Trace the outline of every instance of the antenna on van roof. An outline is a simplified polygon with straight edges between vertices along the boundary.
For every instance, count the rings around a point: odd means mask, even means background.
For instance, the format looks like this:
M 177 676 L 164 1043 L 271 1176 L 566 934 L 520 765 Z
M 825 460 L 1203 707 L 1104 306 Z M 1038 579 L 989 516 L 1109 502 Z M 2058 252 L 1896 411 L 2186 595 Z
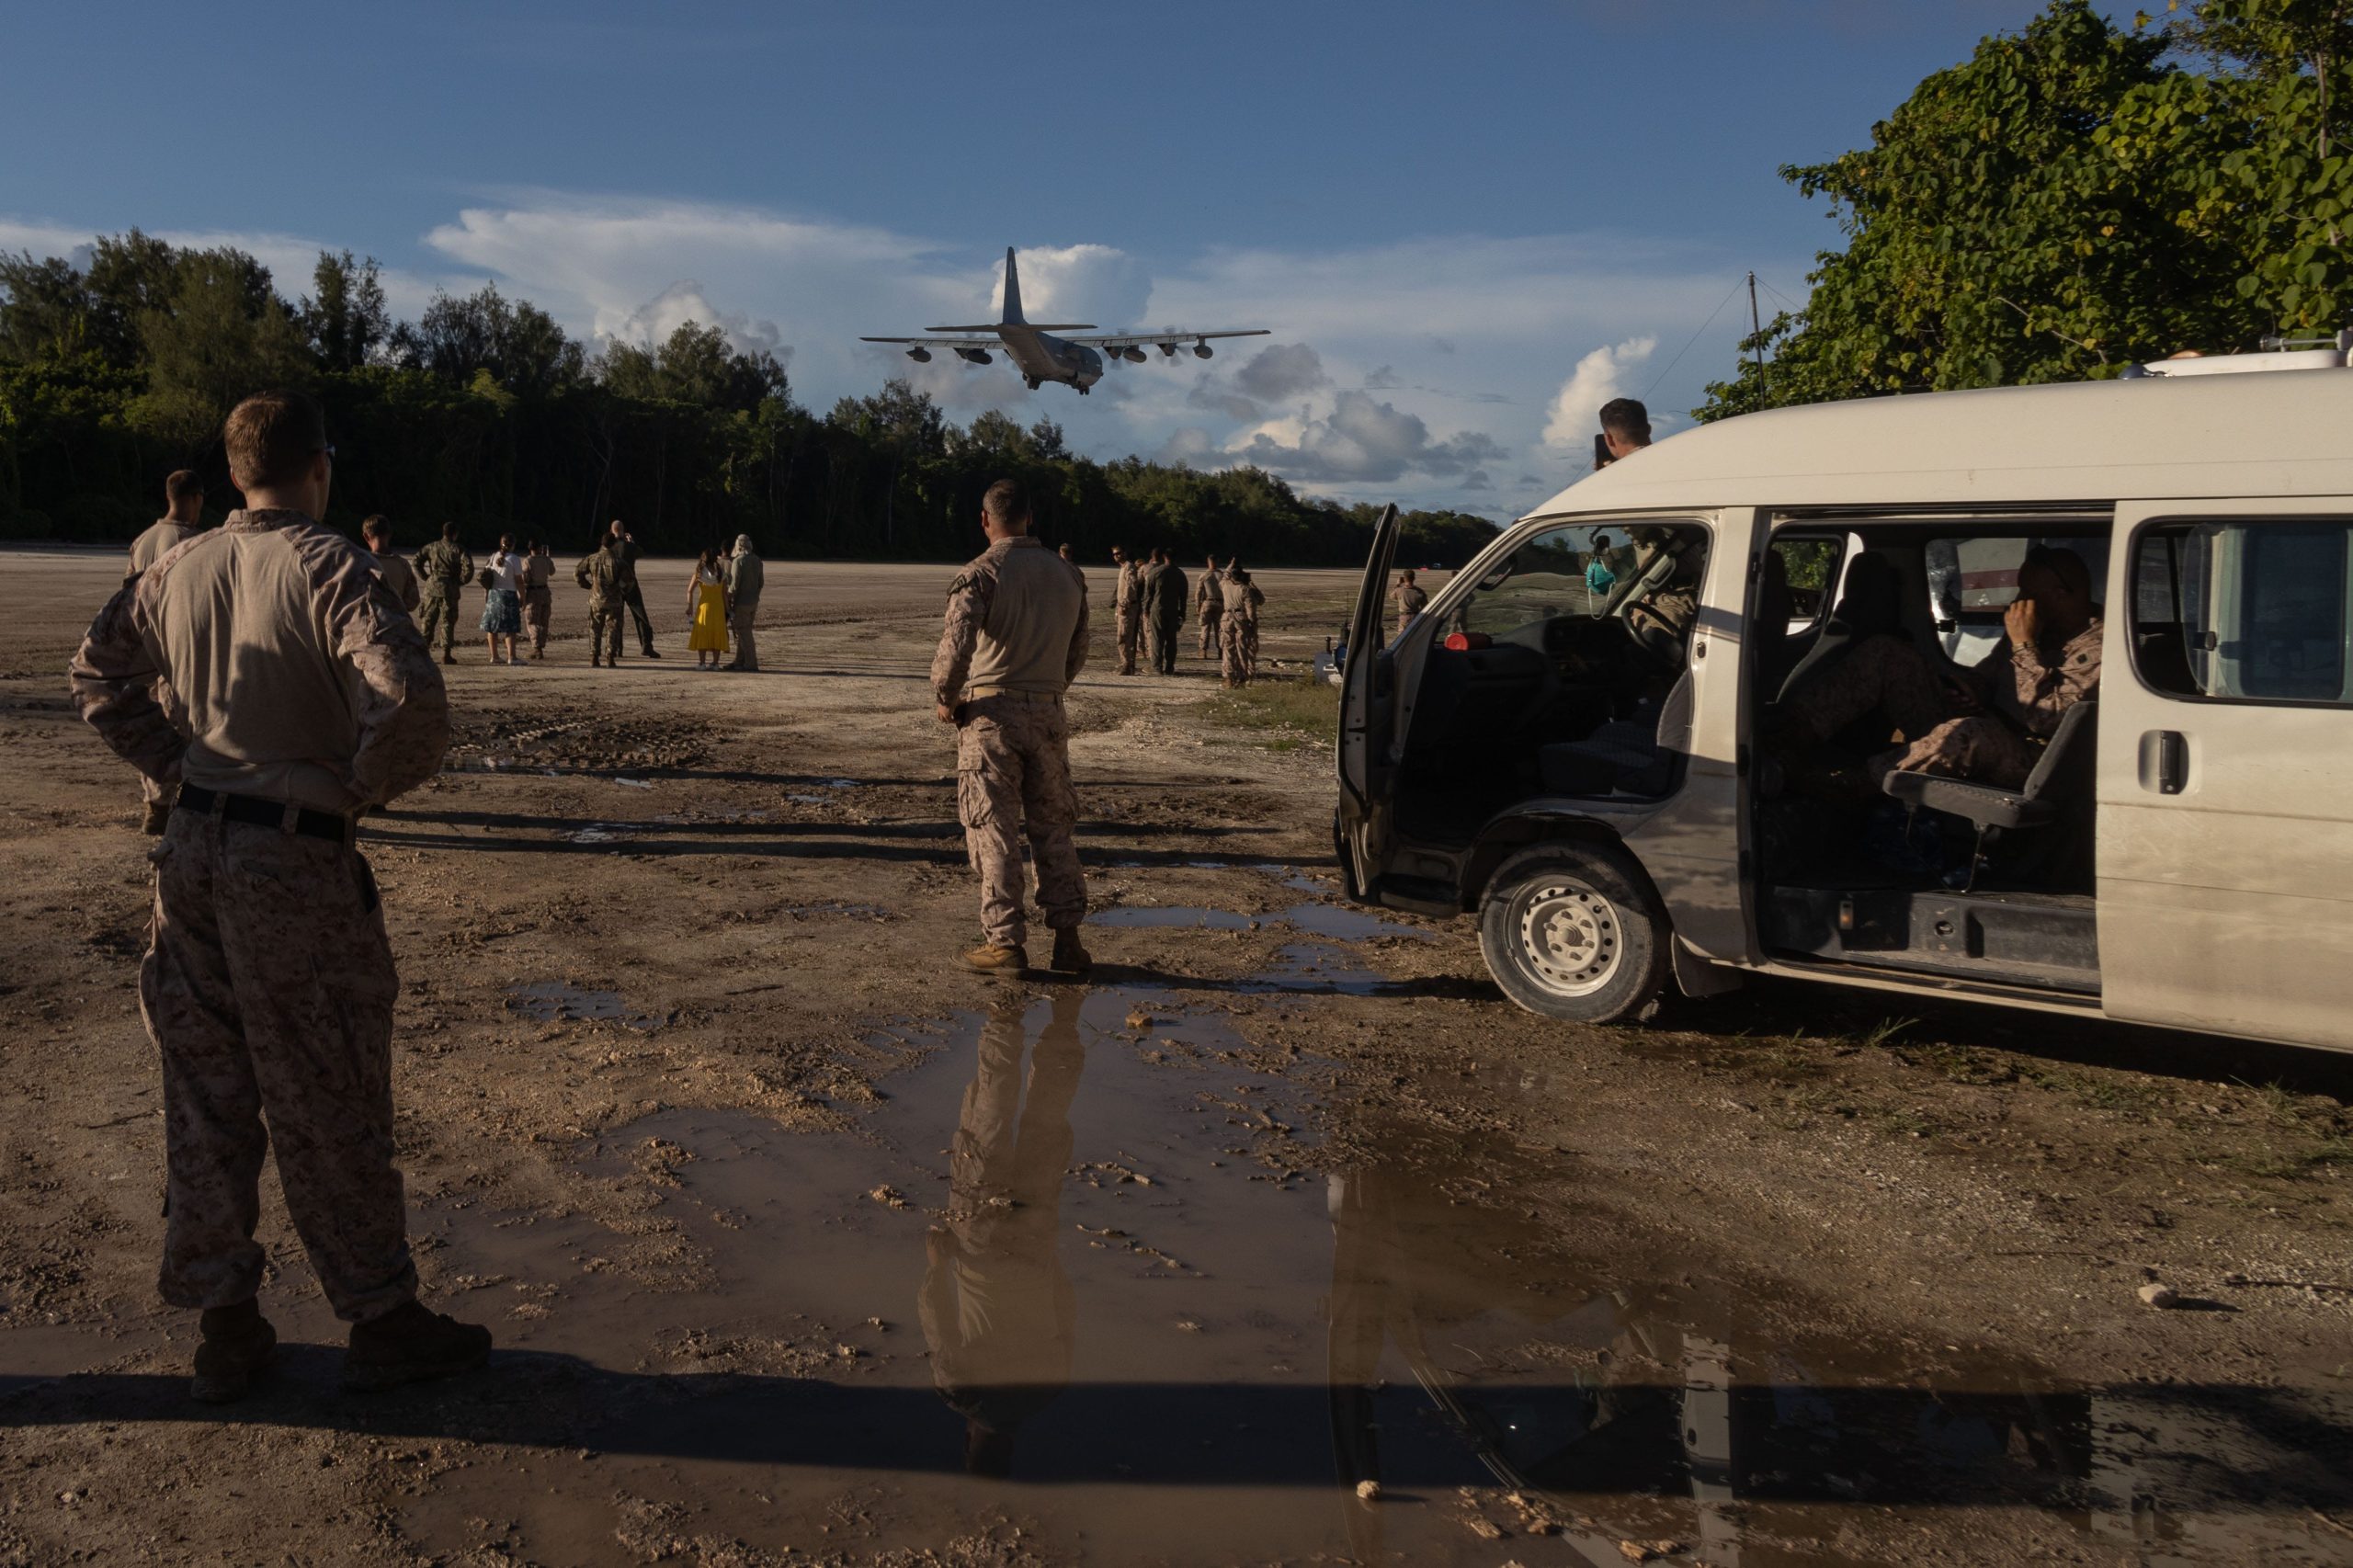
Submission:
M 2259 339 L 2259 347 L 2266 351 L 2287 351 L 2319 348 L 2333 348 L 2342 351 L 2353 351 L 2353 327 L 2347 327 L 2332 335 L 2292 337 L 2282 335 L 2269 335 Z

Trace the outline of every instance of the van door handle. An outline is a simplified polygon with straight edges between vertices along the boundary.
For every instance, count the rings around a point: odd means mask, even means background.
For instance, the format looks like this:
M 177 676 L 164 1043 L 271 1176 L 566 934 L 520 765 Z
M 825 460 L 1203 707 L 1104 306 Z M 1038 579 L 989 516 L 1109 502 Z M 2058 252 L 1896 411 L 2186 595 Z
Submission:
M 2138 778 L 2143 789 L 2162 794 L 2179 794 L 2186 786 L 2189 758 L 2188 738 L 2177 731 L 2149 731 L 2140 737 L 2138 756 Z

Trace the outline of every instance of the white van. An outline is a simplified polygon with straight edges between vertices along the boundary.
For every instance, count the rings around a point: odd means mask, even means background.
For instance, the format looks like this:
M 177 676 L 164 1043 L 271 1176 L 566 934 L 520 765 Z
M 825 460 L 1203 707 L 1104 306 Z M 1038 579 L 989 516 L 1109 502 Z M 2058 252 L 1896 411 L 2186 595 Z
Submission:
M 1759 413 L 1686 432 L 1581 481 L 1506 531 L 1382 646 L 1393 518 L 1379 528 L 1353 625 L 1343 684 L 1336 846 L 1351 897 L 1430 915 L 1477 915 L 1484 960 L 1507 995 L 1540 1014 L 1595 1022 L 1638 1015 L 1673 981 L 1695 996 L 1768 972 L 2353 1050 L 2353 376 L 2340 349 L 2327 368 L 2143 379 L 1887 398 Z M 1799 787 L 1855 771 L 1788 765 L 1786 704 L 1844 659 L 1875 657 L 1893 636 L 1951 676 L 1995 649 L 2020 562 L 2033 547 L 2073 551 L 2103 607 L 2102 668 L 2094 697 L 2066 712 L 2023 785 L 1869 771 L 1859 792 L 1820 799 Z M 1856 756 L 1891 742 L 1884 718 L 1844 738 Z

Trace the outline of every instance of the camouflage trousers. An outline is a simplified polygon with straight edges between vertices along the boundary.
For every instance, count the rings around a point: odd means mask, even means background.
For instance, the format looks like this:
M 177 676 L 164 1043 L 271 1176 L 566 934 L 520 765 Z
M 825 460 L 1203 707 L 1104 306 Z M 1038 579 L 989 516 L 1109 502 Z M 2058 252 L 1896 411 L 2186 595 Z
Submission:
M 1205 660 L 1219 656 L 1221 645 L 1220 627 L 1222 612 L 1204 610 L 1200 619 L 1199 656 Z
M 364 858 L 344 845 L 178 810 L 154 852 L 156 884 L 152 942 L 141 972 L 142 1008 L 163 1065 L 167 1172 L 165 1241 L 158 1288 L 166 1301 L 183 1308 L 227 1307 L 254 1298 L 263 1277 L 264 1250 L 255 1242 L 261 1165 L 273 1142 L 286 1205 L 325 1295 L 342 1319 L 367 1322 L 414 1298 L 416 1281 L 406 1237 L 403 1182 L 395 1166 L 390 1048 L 397 981 L 374 882 Z
M 551 613 L 551 590 L 545 585 L 525 589 L 523 596 L 523 617 L 535 656 L 543 653 L 550 631 Z
M 1026 931 L 1021 839 L 1029 840 L 1037 881 L 1037 903 L 1051 929 L 1075 929 L 1086 913 L 1086 889 L 1074 846 L 1076 799 L 1069 770 L 1067 721 L 1060 699 L 1003 695 L 969 701 L 959 711 L 958 804 L 972 864 L 982 881 L 981 916 L 984 937 L 992 945 L 1021 946 Z
M 592 606 L 589 623 L 592 664 L 601 661 L 617 665 L 620 657 L 622 626 L 625 610 L 621 604 Z
M 1880 717 L 1881 738 L 1898 731 L 1908 739 L 1923 737 L 1951 716 L 1954 706 L 1924 657 L 1910 642 L 1893 637 L 1869 637 L 1813 674 L 1783 705 L 1785 716 L 1801 726 L 1813 742 L 1826 741 L 1875 712 Z
M 1910 642 L 1890 636 L 1864 640 L 1791 695 L 1785 710 L 1803 730 L 1802 739 L 1818 743 L 1876 713 L 1885 733 L 1899 733 L 1904 742 L 1873 755 L 1867 767 L 1874 782 L 1890 770 L 1900 769 L 1958 777 L 2006 789 L 2022 784 L 2039 758 L 2036 747 L 2014 726 L 1994 714 L 1955 716 L 1953 699 L 1939 683 L 1927 660 Z
M 1132 675 L 1136 673 L 1142 636 L 1142 619 L 1140 611 L 1133 609 L 1115 609 L 1115 620 L 1120 664 L 1119 674 Z
M 426 644 L 430 649 L 434 642 L 437 624 L 439 630 L 441 649 L 445 655 L 453 650 L 457 628 L 457 611 L 458 593 L 435 583 L 427 585 L 424 590 L 415 618 Z
M 1254 677 L 1258 642 L 1258 630 L 1255 620 L 1228 615 L 1222 629 L 1222 677 L 1227 683 L 1236 685 L 1246 684 Z
M 2006 720 L 1987 714 L 1954 718 L 1932 728 L 1916 740 L 1880 754 L 1870 759 L 1870 769 L 1875 779 L 1892 770 L 1917 771 L 1964 778 L 2007 790 L 2022 786 L 2040 757 L 2039 748 Z

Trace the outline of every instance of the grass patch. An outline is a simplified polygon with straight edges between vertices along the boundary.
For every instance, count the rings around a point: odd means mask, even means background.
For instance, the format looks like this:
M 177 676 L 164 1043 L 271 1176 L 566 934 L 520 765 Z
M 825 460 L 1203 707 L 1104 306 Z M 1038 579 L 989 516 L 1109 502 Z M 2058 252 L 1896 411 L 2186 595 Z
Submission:
M 1205 704 L 1206 716 L 1220 725 L 1255 733 L 1257 743 L 1278 751 L 1296 750 L 1308 742 L 1336 745 L 1338 728 L 1338 688 L 1306 679 L 1260 678 L 1245 687 L 1220 691 Z

